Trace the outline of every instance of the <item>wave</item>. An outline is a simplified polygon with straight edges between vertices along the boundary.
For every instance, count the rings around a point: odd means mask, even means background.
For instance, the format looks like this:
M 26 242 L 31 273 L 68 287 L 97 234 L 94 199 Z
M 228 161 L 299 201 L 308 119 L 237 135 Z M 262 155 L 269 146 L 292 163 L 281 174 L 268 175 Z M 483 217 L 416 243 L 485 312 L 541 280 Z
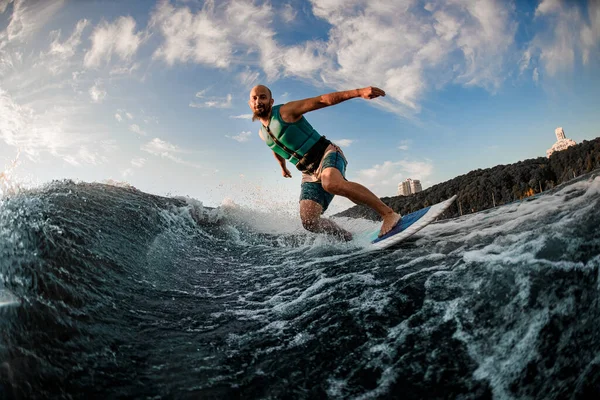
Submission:
M 357 240 L 345 244 L 325 236 L 306 233 L 294 215 L 254 210 L 230 203 L 212 210 L 195 199 L 154 196 L 129 187 L 62 181 L 2 198 L 0 211 L 0 398 L 152 397 L 185 398 L 448 398 L 581 398 L 599 394 L 600 366 L 598 275 L 600 261 L 600 173 L 595 172 L 529 200 L 431 224 L 412 239 L 387 251 L 371 251 L 359 235 L 378 226 L 377 222 L 339 218 L 338 222 L 356 234 Z

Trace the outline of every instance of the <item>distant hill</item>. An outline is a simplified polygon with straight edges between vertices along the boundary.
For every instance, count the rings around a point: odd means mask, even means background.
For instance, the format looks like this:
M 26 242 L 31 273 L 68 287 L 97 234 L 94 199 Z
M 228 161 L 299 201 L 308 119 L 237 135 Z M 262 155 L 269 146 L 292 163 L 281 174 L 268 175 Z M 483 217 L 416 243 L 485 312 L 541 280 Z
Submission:
M 441 218 L 451 218 L 480 211 L 528 197 L 550 189 L 575 177 L 600 168 L 600 137 L 571 147 L 565 150 L 553 153 L 550 158 L 542 157 L 530 159 L 507 165 L 501 165 L 486 169 L 478 169 L 431 187 L 419 193 L 408 196 L 385 197 L 381 199 L 394 210 L 404 215 L 436 203 L 457 194 L 457 200 Z M 381 219 L 374 211 L 364 206 L 355 206 L 333 216 L 340 217 L 363 218 L 374 220 Z

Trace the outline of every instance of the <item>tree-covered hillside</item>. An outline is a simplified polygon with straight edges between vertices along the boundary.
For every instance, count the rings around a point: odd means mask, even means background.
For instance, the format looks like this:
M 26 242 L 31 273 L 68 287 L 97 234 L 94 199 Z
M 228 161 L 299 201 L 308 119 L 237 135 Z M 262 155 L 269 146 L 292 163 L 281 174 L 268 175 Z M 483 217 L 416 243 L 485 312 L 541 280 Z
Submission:
M 522 199 L 552 188 L 577 176 L 600 168 L 600 137 L 590 141 L 586 141 L 562 151 L 553 153 L 550 158 L 541 157 L 507 165 L 500 165 L 492 168 L 475 170 L 445 182 L 433 186 L 419 193 L 408 196 L 385 197 L 381 199 L 396 211 L 404 215 L 444 200 L 457 193 L 457 200 L 442 217 L 450 218 L 483 210 Z M 375 212 L 364 206 L 356 206 L 335 215 L 355 218 L 380 219 Z

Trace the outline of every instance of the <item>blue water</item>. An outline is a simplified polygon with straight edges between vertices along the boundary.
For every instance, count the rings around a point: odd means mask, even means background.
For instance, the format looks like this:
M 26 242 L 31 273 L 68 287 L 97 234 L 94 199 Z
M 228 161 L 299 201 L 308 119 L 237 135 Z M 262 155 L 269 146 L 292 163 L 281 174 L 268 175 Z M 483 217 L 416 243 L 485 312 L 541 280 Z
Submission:
M 596 172 L 572 181 L 533 199 L 431 224 L 402 245 L 381 251 L 369 251 L 368 239 L 360 235 L 379 226 L 376 222 L 338 218 L 338 223 L 355 232 L 356 241 L 345 243 L 303 231 L 295 216 L 273 214 L 233 205 L 212 210 L 191 199 L 157 197 L 130 188 L 65 181 L 7 196 L 0 200 L 0 399 L 55 398 L 290 399 L 449 399 L 571 399 L 600 398 L 600 318 L 598 273 L 600 265 L 600 173 Z

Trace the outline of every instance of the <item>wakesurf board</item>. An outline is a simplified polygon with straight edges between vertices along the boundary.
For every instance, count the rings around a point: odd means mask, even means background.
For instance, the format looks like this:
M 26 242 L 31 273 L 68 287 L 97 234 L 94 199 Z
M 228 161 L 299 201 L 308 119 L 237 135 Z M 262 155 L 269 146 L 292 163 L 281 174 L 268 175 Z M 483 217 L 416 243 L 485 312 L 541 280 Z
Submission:
M 457 195 L 454 196 L 444 201 L 403 216 L 401 219 L 391 231 L 381 237 L 378 238 L 379 230 L 373 232 L 370 236 L 372 246 L 378 249 L 384 249 L 398 243 L 411 236 L 431 223 L 447 209 L 456 199 Z

